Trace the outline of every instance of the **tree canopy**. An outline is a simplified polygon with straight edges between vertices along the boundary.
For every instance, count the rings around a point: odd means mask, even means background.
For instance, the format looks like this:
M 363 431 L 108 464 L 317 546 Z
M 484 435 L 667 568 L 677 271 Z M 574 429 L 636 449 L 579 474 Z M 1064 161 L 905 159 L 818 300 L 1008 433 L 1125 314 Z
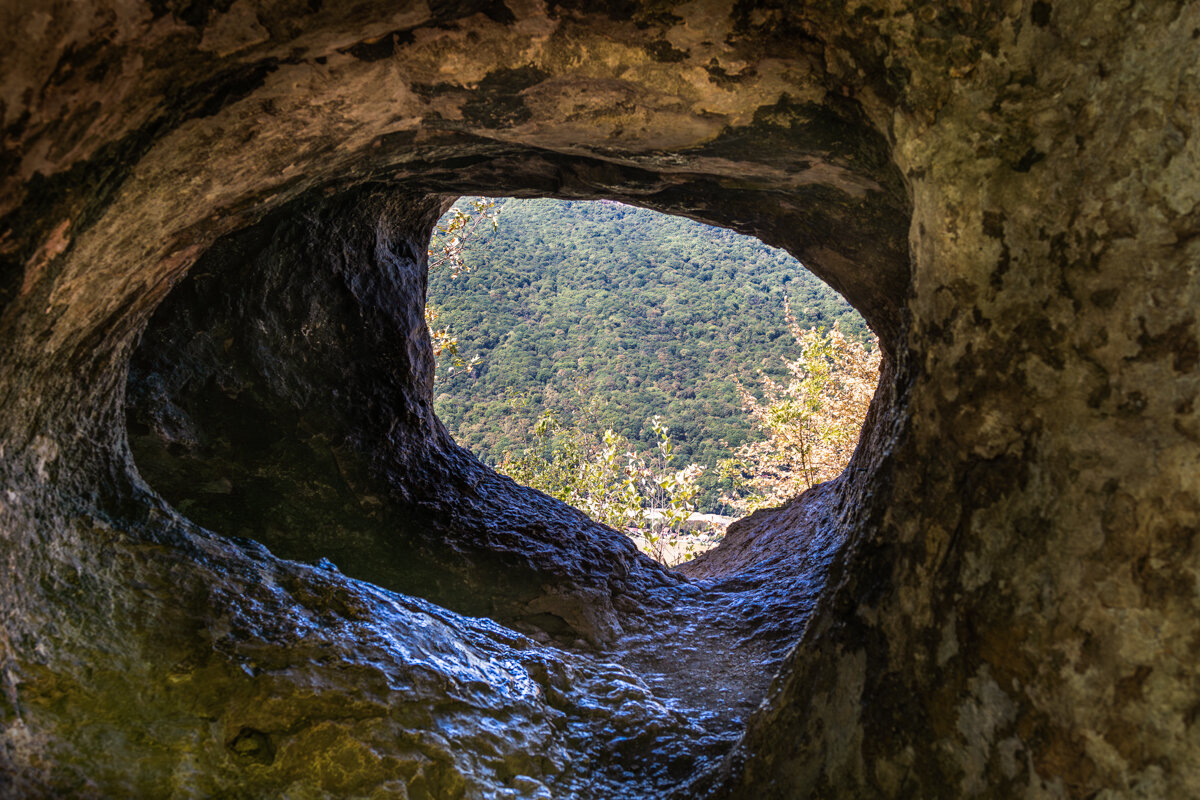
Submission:
M 743 444 L 763 438 L 743 406 L 738 386 L 759 387 L 758 371 L 784 380 L 793 342 L 783 310 L 786 299 L 802 327 L 832 328 L 835 322 L 848 337 L 865 342 L 870 336 L 864 322 L 845 300 L 785 252 L 729 230 L 618 203 L 508 199 L 502 204 L 499 229 L 482 234 L 463 254 L 468 269 L 430 273 L 429 297 L 466 358 L 480 357 L 474 369 L 448 376 L 437 388 L 437 411 L 460 443 L 494 464 L 530 441 L 535 423 L 547 412 L 586 431 L 612 430 L 646 452 L 655 447 L 656 435 L 647 422 L 658 415 L 669 428 L 679 462 L 708 466 L 702 510 L 720 510 L 715 466 Z

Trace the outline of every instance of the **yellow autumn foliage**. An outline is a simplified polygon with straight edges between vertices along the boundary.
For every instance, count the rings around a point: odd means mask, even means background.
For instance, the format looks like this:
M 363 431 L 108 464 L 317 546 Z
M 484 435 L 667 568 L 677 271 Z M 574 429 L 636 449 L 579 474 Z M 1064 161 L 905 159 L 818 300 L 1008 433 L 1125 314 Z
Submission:
M 877 341 L 871 347 L 844 336 L 836 324 L 830 331 L 800 327 L 789 305 L 784 303 L 788 326 L 799 350 L 799 358 L 783 360 L 789 377 L 780 382 L 762 374 L 762 402 L 739 382 L 738 387 L 743 405 L 767 439 L 741 446 L 732 462 L 724 465 L 725 475 L 740 477 L 724 500 L 745 513 L 763 507 L 777 506 L 814 485 L 832 479 L 844 470 L 855 448 L 878 379 L 881 355 Z

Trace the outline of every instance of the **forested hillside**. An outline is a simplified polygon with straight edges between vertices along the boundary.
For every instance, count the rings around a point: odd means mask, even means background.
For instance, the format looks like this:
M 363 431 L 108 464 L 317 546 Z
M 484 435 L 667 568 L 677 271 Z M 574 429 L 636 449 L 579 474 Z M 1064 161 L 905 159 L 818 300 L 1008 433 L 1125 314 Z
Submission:
M 785 296 L 802 325 L 829 327 L 837 320 L 847 336 L 866 337 L 865 324 L 847 303 L 787 254 L 748 237 L 688 220 L 611 202 L 571 202 L 543 199 L 503 201 L 499 228 L 470 243 L 464 255 L 469 271 L 453 277 L 448 269 L 430 275 L 429 299 L 460 344 L 462 355 L 481 357 L 474 371 L 444 378 L 437 388 L 437 411 L 459 442 L 494 464 L 506 451 L 526 445 L 533 425 L 547 410 L 562 421 L 600 432 L 608 428 L 650 448 L 655 440 L 647 421 L 657 413 L 667 422 L 681 464 L 693 462 L 712 467 L 752 434 L 752 425 L 739 400 L 734 377 L 753 387 L 757 370 L 782 374 L 781 358 L 794 355 L 784 315 Z M 705 505 L 711 507 L 716 493 L 709 491 Z M 717 480 L 711 468 L 706 484 Z

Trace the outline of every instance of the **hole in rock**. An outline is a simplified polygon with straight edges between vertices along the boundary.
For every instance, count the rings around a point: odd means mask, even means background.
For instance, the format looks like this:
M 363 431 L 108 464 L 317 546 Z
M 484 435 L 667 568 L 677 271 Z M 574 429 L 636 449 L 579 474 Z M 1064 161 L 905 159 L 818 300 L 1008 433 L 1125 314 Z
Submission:
M 845 300 L 784 251 L 733 231 L 613 201 L 461 198 L 439 222 L 431 243 L 428 316 L 439 363 L 433 390 L 437 412 L 458 443 L 503 473 L 581 509 L 594 519 L 628 533 L 645 553 L 672 567 L 716 545 L 731 520 L 757 508 L 779 504 L 840 473 L 851 456 L 877 381 L 879 353 L 864 320 Z
M 812 611 L 842 537 L 836 493 L 827 482 L 783 509 L 761 511 L 731 530 L 724 547 L 673 572 L 641 554 L 631 539 L 564 503 L 504 477 L 456 443 L 434 412 L 434 394 L 466 446 L 499 465 L 549 410 L 575 427 L 612 428 L 652 454 L 656 435 L 646 422 L 660 414 L 673 433 L 674 469 L 703 458 L 717 462 L 740 445 L 733 424 L 753 430 L 733 380 L 761 387 L 756 369 L 795 355 L 783 302 L 789 295 L 801 328 L 850 317 L 844 302 L 817 291 L 796 261 L 728 231 L 611 202 L 584 205 L 545 200 L 505 209 L 497 234 L 476 252 L 482 262 L 434 294 L 464 356 L 481 355 L 476 368 L 438 379 L 425 313 L 429 233 L 448 206 L 446 195 L 397 196 L 393 191 L 370 187 L 292 205 L 213 245 L 156 311 L 130 364 L 127 407 L 129 444 L 141 476 L 184 515 L 219 534 L 258 541 L 280 557 L 311 563 L 472 616 L 487 617 L 544 643 L 622 666 L 616 681 L 639 681 L 686 723 L 675 746 L 693 753 L 720 753 L 732 743 Z M 247 758 L 268 758 L 271 748 L 251 732 L 229 746 Z M 701 488 L 714 511 L 725 491 L 718 480 Z M 605 391 L 625 399 L 592 405 L 589 399 Z M 513 401 L 532 411 L 522 419 L 506 410 Z M 774 377 L 784 385 L 793 375 L 784 367 Z M 540 250 L 521 237 L 541 238 Z

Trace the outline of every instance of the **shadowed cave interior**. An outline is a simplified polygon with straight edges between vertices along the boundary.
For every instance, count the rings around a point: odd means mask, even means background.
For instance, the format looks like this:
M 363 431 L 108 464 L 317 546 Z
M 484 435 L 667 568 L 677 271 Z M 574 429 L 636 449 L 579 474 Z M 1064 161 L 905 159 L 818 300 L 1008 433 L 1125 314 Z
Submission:
M 538 798 L 1144 798 L 1200 796 L 1200 544 L 1200 268 L 1200 6 L 1130 2 L 882 3 L 388 3 L 370 0 L 78 3 L 0 9 L 0 797 Z M 431 356 L 421 312 L 428 231 L 451 197 L 482 194 L 615 200 L 726 227 L 789 251 L 863 313 L 887 355 L 855 460 L 840 478 L 736 525 L 719 548 L 672 573 L 655 566 L 622 536 L 496 474 L 454 445 L 430 408 Z

